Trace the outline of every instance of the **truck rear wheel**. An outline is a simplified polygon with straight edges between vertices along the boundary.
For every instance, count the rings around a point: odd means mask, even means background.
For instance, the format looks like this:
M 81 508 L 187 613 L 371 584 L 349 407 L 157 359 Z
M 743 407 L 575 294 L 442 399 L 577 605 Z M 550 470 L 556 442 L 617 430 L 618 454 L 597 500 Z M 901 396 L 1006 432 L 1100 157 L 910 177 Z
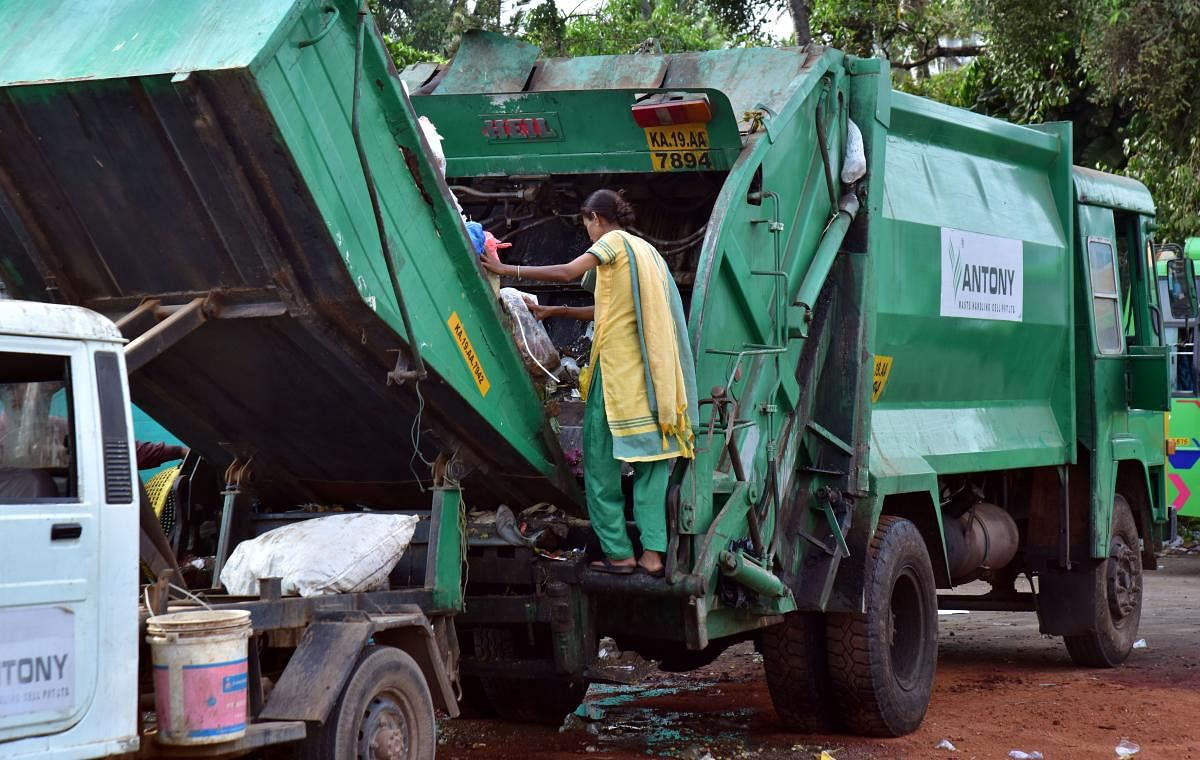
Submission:
M 826 637 L 833 694 L 846 727 L 854 733 L 876 736 L 898 736 L 912 732 L 920 725 L 929 704 L 937 657 L 937 612 L 935 583 L 928 551 L 915 524 L 895 516 L 882 516 L 869 547 L 864 593 L 865 613 L 829 613 Z
M 1122 496 L 1116 495 L 1114 505 L 1109 553 L 1102 566 L 1095 573 L 1097 586 L 1095 594 L 1094 631 L 1084 634 L 1063 636 L 1067 650 L 1074 663 L 1090 667 L 1109 668 L 1121 664 L 1129 655 L 1137 635 L 1142 607 L 1142 568 L 1138 534 L 1131 508 Z
M 436 749 L 436 728 L 432 698 L 420 668 L 407 652 L 392 647 L 371 646 L 364 649 L 347 684 L 325 723 L 307 738 L 301 756 L 307 760 L 415 760 L 433 757 Z
M 493 711 L 502 719 L 517 722 L 560 725 L 568 714 L 577 708 L 586 693 L 587 684 L 583 681 L 513 678 L 494 676 L 479 676 L 479 682 Z M 517 650 L 515 633 L 509 628 L 474 628 L 474 652 L 480 661 L 496 660 L 501 661 L 518 659 L 522 654 Z
M 759 647 L 762 654 L 768 687 L 775 710 L 781 722 L 790 730 L 802 733 L 818 733 L 836 731 L 839 727 L 831 697 L 832 689 L 826 647 L 826 615 L 809 612 L 794 612 L 786 615 L 783 622 L 763 629 L 760 634 Z

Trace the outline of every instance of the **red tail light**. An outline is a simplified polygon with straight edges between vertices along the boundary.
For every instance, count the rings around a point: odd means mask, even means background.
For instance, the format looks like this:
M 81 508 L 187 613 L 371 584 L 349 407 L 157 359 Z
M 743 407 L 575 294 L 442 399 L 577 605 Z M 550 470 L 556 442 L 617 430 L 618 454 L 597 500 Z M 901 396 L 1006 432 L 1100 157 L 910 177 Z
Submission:
M 631 112 L 636 123 L 643 128 L 650 127 L 692 123 L 706 123 L 712 120 L 712 112 L 706 96 L 684 100 L 673 100 L 636 104 L 631 107 Z

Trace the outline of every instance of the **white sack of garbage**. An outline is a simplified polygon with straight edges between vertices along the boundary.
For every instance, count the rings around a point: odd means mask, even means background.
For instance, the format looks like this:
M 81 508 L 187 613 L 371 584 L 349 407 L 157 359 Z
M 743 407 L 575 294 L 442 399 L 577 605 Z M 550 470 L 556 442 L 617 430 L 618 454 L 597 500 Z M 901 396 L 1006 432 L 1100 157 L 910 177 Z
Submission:
M 313 596 L 387 589 L 389 575 L 411 542 L 419 519 L 416 515 L 392 515 L 361 513 L 347 513 L 308 519 L 274 529 L 256 538 L 239 543 L 221 571 L 220 581 L 231 595 L 256 596 L 260 579 L 277 577 L 282 579 L 282 594 L 287 595 Z

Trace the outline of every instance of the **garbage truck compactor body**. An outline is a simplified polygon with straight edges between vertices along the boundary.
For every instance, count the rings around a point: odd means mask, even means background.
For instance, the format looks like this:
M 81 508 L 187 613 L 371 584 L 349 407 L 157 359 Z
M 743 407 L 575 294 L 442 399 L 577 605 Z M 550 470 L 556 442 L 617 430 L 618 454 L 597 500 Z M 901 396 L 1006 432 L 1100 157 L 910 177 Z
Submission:
M 1141 570 L 1152 565 L 1164 515 L 1162 434 L 1168 375 L 1149 255 L 1154 203 L 1135 181 L 1072 167 L 1070 125 L 1016 126 L 891 90 L 887 64 L 826 49 L 738 49 L 685 54 L 541 59 L 532 45 L 468 31 L 452 63 L 395 70 L 372 26 L 349 0 L 262 2 L 241 19 L 204 2 L 170 12 L 130 2 L 76 34 L 55 20 L 80 9 L 65 1 L 0 10 L 55 44 L 54 55 L 24 56 L 12 38 L 0 50 L 1 276 L 14 297 L 80 304 L 117 320 L 127 338 L 131 397 L 210 461 L 242 476 L 226 494 L 217 562 L 236 540 L 312 505 L 428 509 L 431 487 L 478 508 L 549 503 L 583 517 L 585 498 L 562 450 L 578 444 L 579 404 L 530 378 L 469 244 L 458 209 L 512 243 L 510 263 L 562 262 L 587 247 L 576 214 L 589 191 L 620 187 L 637 210 L 636 230 L 663 253 L 684 299 L 700 397 L 695 460 L 677 460 L 670 479 L 665 578 L 592 573 L 578 552 L 553 561 L 468 524 L 466 609 L 455 617 L 465 695 L 507 717 L 562 719 L 589 681 L 622 678 L 594 654 L 600 635 L 679 670 L 703 665 L 731 641 L 756 640 L 778 714 L 791 728 L 891 735 L 913 731 L 926 712 L 936 660 L 937 607 L 1034 611 L 1082 665 L 1115 666 L 1129 654 L 1141 610 Z M 586 304 L 580 286 L 515 282 L 547 303 Z M 426 115 L 444 137 L 444 175 L 417 120 Z M 582 329 L 549 321 L 557 346 L 576 345 Z M 984 596 L 948 595 L 955 586 L 982 578 L 992 585 Z M 851 165 L 859 133 L 865 173 Z

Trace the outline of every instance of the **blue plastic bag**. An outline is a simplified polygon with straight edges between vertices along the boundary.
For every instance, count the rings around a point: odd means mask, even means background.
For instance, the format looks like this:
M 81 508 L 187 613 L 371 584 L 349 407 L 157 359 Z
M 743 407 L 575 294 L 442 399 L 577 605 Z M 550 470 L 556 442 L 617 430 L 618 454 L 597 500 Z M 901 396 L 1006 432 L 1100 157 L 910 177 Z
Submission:
M 467 232 L 475 251 L 477 255 L 482 255 L 484 251 L 485 234 L 481 224 L 473 221 L 469 221 L 465 223 Z

